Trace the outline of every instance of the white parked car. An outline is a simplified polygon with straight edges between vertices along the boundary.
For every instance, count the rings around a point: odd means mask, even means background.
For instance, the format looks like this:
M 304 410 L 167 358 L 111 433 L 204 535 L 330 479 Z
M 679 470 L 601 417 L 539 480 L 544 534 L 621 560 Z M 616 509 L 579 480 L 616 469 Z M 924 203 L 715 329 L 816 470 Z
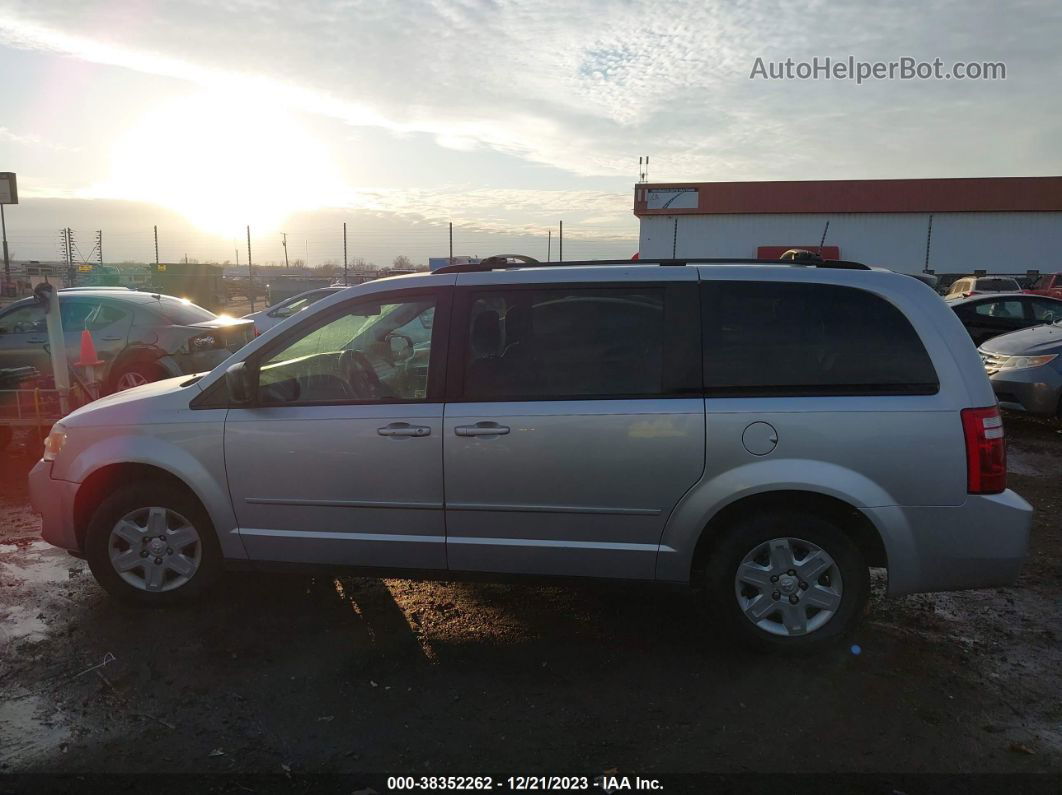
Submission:
M 254 321 L 256 334 L 259 335 L 286 319 L 319 301 L 345 288 L 341 286 L 332 286 L 325 288 L 315 289 L 292 296 L 272 306 L 257 312 L 245 315 L 244 318 Z

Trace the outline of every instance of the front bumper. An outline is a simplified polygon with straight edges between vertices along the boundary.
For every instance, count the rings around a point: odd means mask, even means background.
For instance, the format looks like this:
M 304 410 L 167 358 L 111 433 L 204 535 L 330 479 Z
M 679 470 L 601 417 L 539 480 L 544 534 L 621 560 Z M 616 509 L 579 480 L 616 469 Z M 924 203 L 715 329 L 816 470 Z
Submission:
M 1015 581 L 1027 556 L 1033 507 L 1015 492 L 1008 490 L 998 495 L 969 495 L 964 505 L 941 507 L 908 507 L 894 506 L 864 509 L 882 531 L 888 562 L 888 593 L 893 596 L 922 592 L 945 591 L 1010 585 Z
M 34 466 L 29 475 L 29 490 L 31 504 L 34 510 L 42 516 L 42 537 L 51 544 L 72 551 L 80 551 L 80 544 L 74 524 L 74 500 L 79 484 L 51 478 L 52 463 L 41 460 Z
M 1018 370 L 1001 370 L 990 376 L 991 385 L 1002 408 L 1018 411 L 1040 416 L 1055 416 L 1059 410 L 1062 393 L 1062 375 L 1053 362 L 1045 366 Z

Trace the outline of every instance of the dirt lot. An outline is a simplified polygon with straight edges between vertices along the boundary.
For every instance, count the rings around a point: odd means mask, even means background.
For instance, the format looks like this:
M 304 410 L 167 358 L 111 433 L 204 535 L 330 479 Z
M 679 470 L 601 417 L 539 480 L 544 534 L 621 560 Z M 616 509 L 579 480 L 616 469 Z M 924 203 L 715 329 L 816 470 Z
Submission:
M 39 521 L 26 505 L 25 474 L 38 453 L 34 438 L 22 435 L 0 466 L 0 772 L 267 772 L 506 773 L 747 771 L 1062 772 L 1062 521 L 1062 436 L 1054 425 L 1010 417 L 1007 421 L 1013 487 L 1037 506 L 1031 561 L 1015 588 L 875 601 L 851 648 L 797 661 L 748 654 L 723 644 L 686 594 L 641 587 L 463 584 L 248 574 L 230 575 L 206 605 L 166 613 L 129 609 L 110 601 L 94 583 L 85 564 L 39 540 Z

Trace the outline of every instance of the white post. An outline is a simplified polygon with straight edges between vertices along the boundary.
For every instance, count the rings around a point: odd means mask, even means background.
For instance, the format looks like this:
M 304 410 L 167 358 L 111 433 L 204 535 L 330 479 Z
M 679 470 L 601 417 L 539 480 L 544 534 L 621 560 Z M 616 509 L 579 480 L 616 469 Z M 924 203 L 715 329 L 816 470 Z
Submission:
M 68 363 L 60 314 L 59 299 L 53 285 L 38 285 L 38 291 L 43 286 L 50 294 L 47 304 L 47 327 L 54 382 L 59 395 L 61 413 L 65 416 L 70 412 L 69 397 L 70 385 Z

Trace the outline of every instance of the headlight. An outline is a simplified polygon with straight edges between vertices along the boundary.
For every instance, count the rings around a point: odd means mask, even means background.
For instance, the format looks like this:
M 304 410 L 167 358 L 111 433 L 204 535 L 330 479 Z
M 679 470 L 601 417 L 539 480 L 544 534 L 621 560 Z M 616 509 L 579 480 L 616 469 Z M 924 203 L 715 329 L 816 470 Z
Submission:
M 54 461 L 65 443 L 67 435 L 66 430 L 60 423 L 56 423 L 45 440 L 42 460 L 49 462 Z
M 1057 358 L 1059 354 L 1050 354 L 1052 355 L 1028 356 L 1012 356 L 1008 358 L 1000 365 L 1000 369 L 1028 369 L 1042 366 L 1049 363 Z

